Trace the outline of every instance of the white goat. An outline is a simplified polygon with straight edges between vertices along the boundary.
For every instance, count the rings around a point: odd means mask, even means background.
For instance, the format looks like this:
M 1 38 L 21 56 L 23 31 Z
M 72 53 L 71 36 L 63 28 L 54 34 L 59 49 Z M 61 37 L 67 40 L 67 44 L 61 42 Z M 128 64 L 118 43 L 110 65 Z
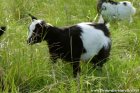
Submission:
M 97 9 L 100 15 L 104 16 L 103 17 L 106 21 L 121 20 L 129 20 L 127 21 L 132 22 L 133 20 L 132 21 L 132 16 L 136 13 L 136 9 L 131 2 L 127 1 L 123 1 L 117 2 L 110 0 L 99 0 L 97 7 Z

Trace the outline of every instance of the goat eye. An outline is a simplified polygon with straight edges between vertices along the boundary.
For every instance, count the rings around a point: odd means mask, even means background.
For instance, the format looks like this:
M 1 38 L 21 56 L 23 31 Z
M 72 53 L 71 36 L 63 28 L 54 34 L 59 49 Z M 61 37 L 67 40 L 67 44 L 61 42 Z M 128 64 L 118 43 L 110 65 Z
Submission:
M 106 10 L 106 7 L 104 6 L 102 6 L 102 10 Z

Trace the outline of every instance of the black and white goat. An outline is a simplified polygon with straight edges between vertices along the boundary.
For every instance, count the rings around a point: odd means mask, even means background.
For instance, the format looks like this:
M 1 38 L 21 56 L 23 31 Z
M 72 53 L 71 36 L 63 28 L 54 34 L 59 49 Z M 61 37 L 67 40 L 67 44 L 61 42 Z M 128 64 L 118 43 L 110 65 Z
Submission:
M 136 13 L 136 9 L 131 2 L 127 1 L 122 1 L 118 2 L 110 0 L 98 0 L 97 9 L 99 15 L 103 15 L 102 16 L 106 21 L 119 20 L 129 20 L 127 21 L 132 22 L 132 16 Z
M 0 36 L 3 35 L 6 29 L 6 28 L 7 27 L 3 26 L 1 27 L 0 28 Z
M 55 62 L 57 58 L 60 58 L 71 63 L 73 67 L 73 73 L 74 77 L 76 77 L 78 72 L 80 72 L 80 60 L 85 61 L 91 61 L 93 65 L 93 66 L 97 67 L 96 66 L 102 67 L 103 65 L 107 60 L 110 54 L 111 44 L 110 33 L 108 28 L 106 25 L 106 23 L 93 23 L 89 22 L 85 23 L 81 23 L 68 27 L 59 28 L 51 25 L 42 20 L 39 20 L 35 17 L 31 15 L 30 15 L 32 18 L 32 22 L 29 27 L 29 32 L 28 41 L 27 39 L 28 44 L 32 45 L 36 43 L 39 43 L 44 40 L 47 41 L 49 49 L 50 54 L 53 61 Z

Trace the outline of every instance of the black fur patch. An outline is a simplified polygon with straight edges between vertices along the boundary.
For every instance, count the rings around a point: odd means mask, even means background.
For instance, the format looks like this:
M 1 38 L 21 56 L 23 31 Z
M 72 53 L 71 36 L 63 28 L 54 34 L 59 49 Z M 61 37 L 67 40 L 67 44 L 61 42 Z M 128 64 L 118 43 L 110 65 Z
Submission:
M 45 38 L 45 39 L 48 43 L 50 51 L 50 52 L 53 56 L 53 57 L 55 56 L 55 58 L 62 58 L 67 61 L 79 61 L 80 59 L 81 54 L 86 51 L 85 50 L 83 47 L 83 44 L 80 37 L 82 32 L 80 28 L 76 26 L 70 26 L 72 27 L 62 28 L 61 29 L 54 27 L 50 27 L 48 28 L 48 32 Z M 55 55 L 53 55 L 54 53 Z
M 114 2 L 116 1 L 109 0 L 108 2 L 115 5 L 119 4 L 119 2 Z
M 126 6 L 127 6 L 127 3 L 125 2 L 122 3 Z
M 105 36 L 110 37 L 110 33 L 108 28 L 107 28 L 105 24 L 92 24 L 93 28 L 94 26 L 95 28 L 100 30 L 104 32 Z M 90 25 L 91 25 L 91 24 L 90 23 Z
M 3 35 L 6 29 L 6 28 L 7 27 L 3 26 L 1 27 L 0 28 L 0 36 Z

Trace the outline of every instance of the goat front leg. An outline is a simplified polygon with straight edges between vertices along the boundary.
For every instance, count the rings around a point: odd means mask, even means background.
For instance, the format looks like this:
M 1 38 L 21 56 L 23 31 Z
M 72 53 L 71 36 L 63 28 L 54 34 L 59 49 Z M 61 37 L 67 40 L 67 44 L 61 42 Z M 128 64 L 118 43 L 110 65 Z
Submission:
M 81 70 L 80 66 L 80 62 L 78 61 L 72 63 L 73 67 L 73 76 L 76 77 L 79 72 L 79 75 Z

